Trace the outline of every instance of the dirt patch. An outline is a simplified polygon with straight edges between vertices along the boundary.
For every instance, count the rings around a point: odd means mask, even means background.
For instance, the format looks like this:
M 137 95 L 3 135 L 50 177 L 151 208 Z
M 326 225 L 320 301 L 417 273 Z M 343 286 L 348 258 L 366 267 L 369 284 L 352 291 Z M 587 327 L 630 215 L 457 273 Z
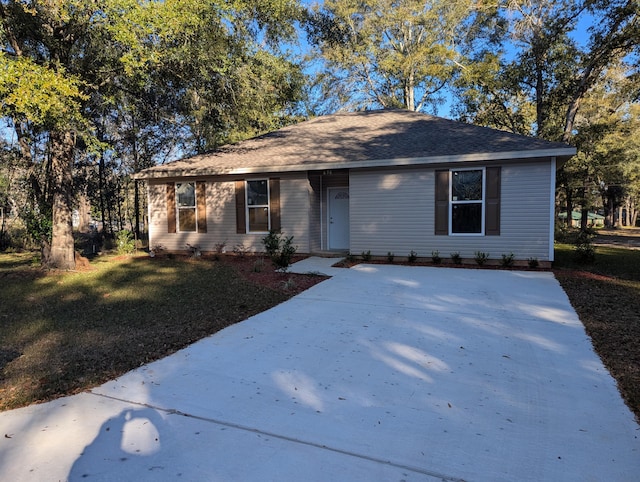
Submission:
M 623 228 L 619 229 L 604 229 L 598 230 L 597 234 L 593 241 L 593 244 L 600 246 L 622 247 L 632 249 L 640 249 L 640 229 L 636 228 Z

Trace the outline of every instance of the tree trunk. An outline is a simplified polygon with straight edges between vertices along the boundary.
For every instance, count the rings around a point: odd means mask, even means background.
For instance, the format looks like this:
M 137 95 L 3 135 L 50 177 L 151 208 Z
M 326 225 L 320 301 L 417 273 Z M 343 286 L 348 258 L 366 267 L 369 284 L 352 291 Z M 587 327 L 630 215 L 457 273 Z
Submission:
M 587 229 L 588 225 L 588 208 L 584 204 L 581 209 L 581 221 L 580 226 L 583 231 Z
M 621 227 L 623 226 L 623 209 L 622 205 L 619 205 L 618 208 L 618 214 L 617 219 L 616 226 Z
M 51 145 L 51 185 L 53 192 L 52 217 L 52 237 L 48 259 L 43 259 L 47 267 L 51 268 L 68 270 L 75 269 L 74 243 L 72 222 L 73 181 L 72 177 L 74 141 L 72 133 L 68 131 L 64 132 L 52 131 L 50 135 Z
M 566 210 L 567 216 L 566 221 L 567 227 L 571 228 L 572 226 L 573 199 L 571 189 L 567 187 L 566 190 Z
M 615 210 L 614 201 L 612 196 L 608 196 L 607 199 L 606 220 L 606 227 L 611 228 L 615 227 Z
M 84 233 L 88 233 L 90 229 L 89 227 L 91 220 L 91 205 L 87 195 L 84 191 L 83 193 L 79 195 L 78 202 L 78 208 L 79 220 L 78 231 Z
M 135 217 L 134 215 L 135 223 L 135 227 L 134 231 L 136 240 L 140 240 L 140 211 L 139 192 L 139 188 L 138 181 L 134 179 L 134 205 Z

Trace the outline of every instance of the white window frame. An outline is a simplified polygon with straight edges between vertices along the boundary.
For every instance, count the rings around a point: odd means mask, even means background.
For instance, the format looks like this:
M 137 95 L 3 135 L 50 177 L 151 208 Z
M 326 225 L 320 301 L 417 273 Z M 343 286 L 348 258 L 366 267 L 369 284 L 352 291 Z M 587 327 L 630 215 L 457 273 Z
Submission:
M 245 210 L 246 232 L 249 233 L 259 233 L 261 234 L 270 232 L 271 228 L 271 208 L 270 203 L 271 199 L 269 178 L 255 178 L 253 179 L 245 179 Z M 249 182 L 254 182 L 256 181 L 265 181 L 267 188 L 267 205 L 249 205 Z M 256 231 L 250 229 L 250 219 L 249 210 L 253 208 L 267 208 L 268 231 Z
M 175 182 L 175 191 L 176 213 L 176 232 L 193 233 L 198 233 L 198 202 L 197 183 L 194 181 L 190 181 L 182 182 Z M 179 202 L 179 198 L 178 187 L 179 184 L 192 184 L 194 191 L 194 206 L 180 206 Z M 193 230 L 185 231 L 181 230 L 180 215 L 181 209 L 194 209 L 195 217 L 195 229 Z
M 451 168 L 449 174 L 449 190 L 448 194 L 449 202 L 448 228 L 450 236 L 476 237 L 485 235 L 485 213 L 486 191 L 486 167 L 469 167 L 467 168 Z M 464 201 L 454 201 L 452 198 L 452 193 L 454 172 L 462 172 L 465 171 L 482 171 L 482 197 L 481 201 L 476 200 Z M 453 232 L 453 208 L 454 204 L 481 204 L 481 229 L 479 233 L 463 233 Z

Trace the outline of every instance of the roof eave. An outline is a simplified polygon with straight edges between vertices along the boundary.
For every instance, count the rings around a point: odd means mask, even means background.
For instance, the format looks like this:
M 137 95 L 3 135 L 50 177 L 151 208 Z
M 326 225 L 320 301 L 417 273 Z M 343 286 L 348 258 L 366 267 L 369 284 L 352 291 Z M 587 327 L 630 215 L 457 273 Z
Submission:
M 435 164 L 450 164 L 474 162 L 510 160 L 521 160 L 537 158 L 555 157 L 559 163 L 563 163 L 577 153 L 574 147 L 559 148 L 519 151 L 491 152 L 460 155 L 437 156 L 413 158 L 379 159 L 345 162 L 326 162 L 265 166 L 246 167 L 240 168 L 208 167 L 186 168 L 171 168 L 163 169 L 158 166 L 134 175 L 135 180 L 157 179 L 169 177 L 173 178 L 192 177 L 211 175 L 242 175 L 263 173 L 267 172 L 274 173 L 325 170 L 375 168 L 428 165 Z

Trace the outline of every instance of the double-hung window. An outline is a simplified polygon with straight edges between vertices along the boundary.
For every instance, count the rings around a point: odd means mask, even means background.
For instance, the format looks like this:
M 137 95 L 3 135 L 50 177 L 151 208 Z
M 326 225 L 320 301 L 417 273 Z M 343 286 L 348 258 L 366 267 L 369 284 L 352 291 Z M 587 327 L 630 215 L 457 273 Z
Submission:
M 197 229 L 197 221 L 196 212 L 197 208 L 196 203 L 196 188 L 194 182 L 185 182 L 181 183 L 176 183 L 176 189 L 178 222 L 179 232 L 195 232 Z
M 459 169 L 461 170 L 450 170 L 450 234 L 466 234 L 470 235 L 475 234 L 484 235 L 484 202 L 485 182 L 484 169 Z
M 248 232 L 268 232 L 270 228 L 270 202 L 269 183 L 267 179 L 262 179 L 258 180 L 246 180 L 246 196 L 247 224 Z
M 167 233 L 188 232 L 207 233 L 206 198 L 206 182 L 202 181 L 190 182 L 170 182 L 166 184 L 167 218 Z

